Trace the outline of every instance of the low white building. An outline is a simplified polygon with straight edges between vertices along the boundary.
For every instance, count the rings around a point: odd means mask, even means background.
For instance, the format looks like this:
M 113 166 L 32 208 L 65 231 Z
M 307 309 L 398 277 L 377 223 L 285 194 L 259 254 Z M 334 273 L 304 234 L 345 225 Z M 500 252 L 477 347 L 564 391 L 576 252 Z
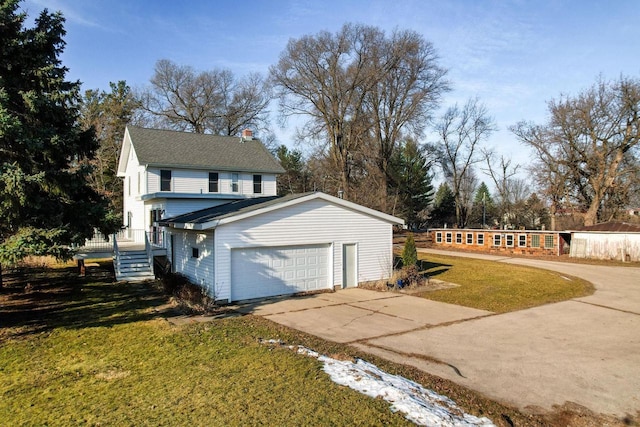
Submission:
M 571 232 L 570 256 L 578 258 L 606 259 L 635 262 L 640 261 L 640 226 L 626 223 L 604 223 L 591 226 L 587 226 Z
M 240 200 L 163 220 L 161 224 L 168 227 L 170 239 L 168 254 L 174 272 L 182 273 L 195 283 L 207 289 L 209 295 L 217 300 L 236 301 L 317 290 L 358 286 L 358 282 L 386 279 L 390 277 L 393 265 L 392 230 L 393 225 L 403 225 L 403 220 L 320 192 Z

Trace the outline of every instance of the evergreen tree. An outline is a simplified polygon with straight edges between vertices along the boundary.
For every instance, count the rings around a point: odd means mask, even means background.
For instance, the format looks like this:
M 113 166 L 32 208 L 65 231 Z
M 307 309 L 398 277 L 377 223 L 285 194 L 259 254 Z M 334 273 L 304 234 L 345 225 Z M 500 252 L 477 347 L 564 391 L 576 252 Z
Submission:
M 305 163 L 302 157 L 302 153 L 297 150 L 290 150 L 284 145 L 280 145 L 276 150 L 275 155 L 286 172 L 278 177 L 277 184 L 277 194 L 282 195 L 300 193 L 307 191 L 308 183 L 310 179 L 309 174 L 306 169 Z
M 83 97 L 80 111 L 82 128 L 87 129 L 93 128 L 100 144 L 93 158 L 86 161 L 93 169 L 89 179 L 90 184 L 97 192 L 110 200 L 112 211 L 117 215 L 122 215 L 122 200 L 123 196 L 121 179 L 117 177 L 118 162 L 125 128 L 133 119 L 137 109 L 138 104 L 133 95 L 130 87 L 123 80 L 116 83 L 110 82 L 110 92 L 95 90 L 87 90 Z
M 434 198 L 433 209 L 431 213 L 431 223 L 433 227 L 451 226 L 456 224 L 455 201 L 455 197 L 451 189 L 448 184 L 442 183 L 439 187 Z
M 417 264 L 417 250 L 412 232 L 407 237 L 405 243 L 402 254 L 403 265 L 405 268 L 413 266 Z
M 0 262 L 13 264 L 29 255 L 54 255 L 60 257 L 69 256 L 68 244 L 81 242 L 92 236 L 94 227 L 99 227 L 107 233 L 113 224 L 107 221 L 105 200 L 86 184 L 90 169 L 82 164 L 87 159 L 91 159 L 98 145 L 93 130 L 82 130 L 78 124 L 79 82 L 69 82 L 64 79 L 68 68 L 62 66 L 59 58 L 64 48 L 64 19 L 60 13 L 51 14 L 45 9 L 35 21 L 33 28 L 24 28 L 26 14 L 18 12 L 18 0 L 0 0 L 0 150 L 2 157 L 0 174 Z
M 496 211 L 496 207 L 492 197 L 486 184 L 482 182 L 475 193 L 470 224 L 473 227 L 482 227 L 491 226 L 494 222 Z
M 420 146 L 413 140 L 409 139 L 401 145 L 392 159 L 391 167 L 392 183 L 393 188 L 388 192 L 397 194 L 398 200 L 398 214 L 404 218 L 410 230 L 418 228 L 424 217 L 423 213 L 429 206 L 433 198 L 433 189 L 430 172 L 431 164 L 422 151 Z

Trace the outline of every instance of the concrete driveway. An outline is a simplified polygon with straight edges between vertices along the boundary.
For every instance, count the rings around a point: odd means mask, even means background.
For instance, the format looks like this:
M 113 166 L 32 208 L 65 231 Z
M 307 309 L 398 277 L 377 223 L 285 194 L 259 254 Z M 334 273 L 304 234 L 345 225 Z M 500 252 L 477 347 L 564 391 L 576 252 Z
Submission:
M 380 293 L 358 289 L 353 289 L 301 298 L 292 298 L 243 306 L 242 310 L 263 316 L 279 323 L 337 342 L 348 343 L 361 350 L 401 363 L 410 365 L 478 391 L 493 399 L 527 410 L 552 410 L 553 406 L 571 402 L 582 405 L 597 413 L 621 416 L 640 412 L 640 268 L 596 266 L 474 254 L 461 254 L 435 250 L 430 252 L 482 258 L 500 262 L 528 265 L 584 278 L 595 284 L 596 292 L 590 296 L 515 312 L 497 315 L 487 312 L 394 293 Z

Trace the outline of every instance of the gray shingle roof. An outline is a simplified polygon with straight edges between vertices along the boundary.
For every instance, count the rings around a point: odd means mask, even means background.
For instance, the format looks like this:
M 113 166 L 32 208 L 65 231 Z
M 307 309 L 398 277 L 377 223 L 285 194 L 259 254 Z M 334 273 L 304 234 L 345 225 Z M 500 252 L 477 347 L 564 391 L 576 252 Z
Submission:
M 176 216 L 162 220 L 160 224 L 183 224 L 187 223 L 194 224 L 200 224 L 223 219 L 276 205 L 306 196 L 313 193 L 301 193 L 299 194 L 293 194 L 282 196 L 270 196 L 239 200 L 224 204 Z
M 212 169 L 231 171 L 274 173 L 284 173 L 285 171 L 259 140 L 255 139 L 243 141 L 240 137 L 233 137 L 143 128 L 134 126 L 127 126 L 131 140 L 140 164 L 155 166 Z

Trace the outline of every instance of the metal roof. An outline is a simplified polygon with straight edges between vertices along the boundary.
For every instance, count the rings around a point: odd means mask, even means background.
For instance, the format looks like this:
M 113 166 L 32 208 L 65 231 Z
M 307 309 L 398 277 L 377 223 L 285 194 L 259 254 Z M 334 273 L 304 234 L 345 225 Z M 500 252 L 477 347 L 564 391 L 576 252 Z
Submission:
M 165 225 L 170 224 L 200 224 L 231 217 L 233 216 L 247 213 L 300 198 L 314 193 L 303 193 L 299 194 L 292 194 L 284 196 L 270 196 L 239 200 L 234 201 L 220 205 L 176 216 L 162 220 L 161 224 Z
M 258 139 L 245 139 L 237 137 L 190 133 L 167 130 L 150 129 L 133 126 L 126 126 L 140 164 L 154 166 L 191 168 L 270 173 L 284 173 L 285 171 L 274 157 Z

